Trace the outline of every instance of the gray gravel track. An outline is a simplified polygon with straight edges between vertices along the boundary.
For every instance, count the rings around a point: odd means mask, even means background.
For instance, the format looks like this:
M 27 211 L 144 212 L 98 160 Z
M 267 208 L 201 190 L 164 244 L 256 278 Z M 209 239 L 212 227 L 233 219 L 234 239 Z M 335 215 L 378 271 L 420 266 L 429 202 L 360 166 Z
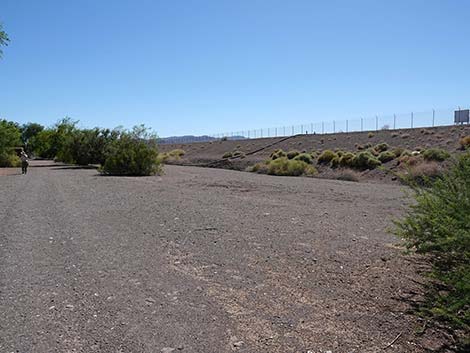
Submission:
M 308 352 L 379 352 L 401 332 L 400 338 L 387 352 L 421 352 L 422 348 L 414 335 L 416 320 L 406 313 L 407 305 L 401 298 L 417 293 L 415 265 L 407 261 L 393 245 L 397 242 L 386 230 L 392 217 L 399 215 L 404 200 L 401 188 L 393 185 L 363 184 L 305 178 L 272 177 L 225 170 L 167 166 L 163 176 L 136 178 L 101 177 L 93 170 L 67 168 L 59 165 L 46 166 L 33 163 L 28 175 L 3 176 L 0 180 L 0 352 Z

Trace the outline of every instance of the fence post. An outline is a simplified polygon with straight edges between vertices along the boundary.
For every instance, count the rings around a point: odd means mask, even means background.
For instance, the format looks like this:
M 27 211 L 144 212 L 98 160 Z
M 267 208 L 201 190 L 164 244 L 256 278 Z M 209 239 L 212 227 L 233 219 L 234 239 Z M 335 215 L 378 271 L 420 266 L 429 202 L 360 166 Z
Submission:
M 411 112 L 411 128 L 413 128 L 413 122 L 414 116 L 413 112 Z
M 337 132 L 335 130 L 335 120 L 333 120 L 333 133 Z
M 260 129 L 260 137 L 263 138 L 263 129 Z
M 324 123 L 322 120 L 322 134 L 324 134 Z
M 275 137 L 277 137 L 277 126 L 275 129 Z
M 361 132 L 363 132 L 363 119 L 361 116 Z
M 310 133 L 313 134 L 314 131 L 313 127 L 313 123 L 311 123 L 311 129 Z
M 287 127 L 283 126 L 283 136 L 286 136 L 286 128 Z
M 292 124 L 292 135 L 294 135 L 294 126 Z
M 394 114 L 394 119 L 393 128 L 395 131 L 396 127 L 396 114 Z
M 432 123 L 432 127 L 434 127 L 435 123 L 435 111 L 433 108 Z
M 303 123 L 301 126 L 301 132 L 300 130 L 301 134 L 303 134 L 303 130 L 304 132 L 303 127 Z
M 378 131 L 378 117 L 376 114 L 376 131 Z
M 346 121 L 346 133 L 348 133 L 348 118 Z

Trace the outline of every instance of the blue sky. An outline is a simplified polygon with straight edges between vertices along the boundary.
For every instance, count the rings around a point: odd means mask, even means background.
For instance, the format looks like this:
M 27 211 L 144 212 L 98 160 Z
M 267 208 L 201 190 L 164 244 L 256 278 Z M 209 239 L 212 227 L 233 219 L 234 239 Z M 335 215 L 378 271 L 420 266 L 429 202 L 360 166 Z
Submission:
M 362 0 L 353 1 L 275 0 L 67 0 L 0 0 L 0 20 L 12 40 L 0 62 L 0 117 L 20 122 L 35 121 L 49 126 L 66 115 L 80 121 L 82 127 L 130 126 L 143 123 L 154 128 L 160 136 L 213 133 L 238 130 L 398 112 L 419 111 L 468 105 L 470 94 L 470 24 L 470 1 L 462 0 Z

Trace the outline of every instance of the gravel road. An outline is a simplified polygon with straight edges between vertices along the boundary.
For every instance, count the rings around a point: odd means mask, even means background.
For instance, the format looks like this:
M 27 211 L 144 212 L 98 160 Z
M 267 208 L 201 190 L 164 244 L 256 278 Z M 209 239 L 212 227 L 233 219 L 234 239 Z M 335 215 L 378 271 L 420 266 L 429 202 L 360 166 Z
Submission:
M 274 352 L 351 353 L 380 352 L 397 337 L 396 343 L 386 348 L 386 352 L 424 352 L 423 345 L 437 344 L 433 337 L 416 337 L 418 321 L 407 312 L 409 299 L 419 295 L 417 264 L 412 258 L 405 258 L 396 246 L 397 240 L 386 231 L 394 217 L 400 215 L 404 203 L 403 188 L 392 185 L 356 183 L 306 178 L 275 177 L 218 169 L 166 166 L 164 176 L 137 178 L 100 177 L 94 170 L 33 162 L 28 175 L 0 176 L 0 352 Z

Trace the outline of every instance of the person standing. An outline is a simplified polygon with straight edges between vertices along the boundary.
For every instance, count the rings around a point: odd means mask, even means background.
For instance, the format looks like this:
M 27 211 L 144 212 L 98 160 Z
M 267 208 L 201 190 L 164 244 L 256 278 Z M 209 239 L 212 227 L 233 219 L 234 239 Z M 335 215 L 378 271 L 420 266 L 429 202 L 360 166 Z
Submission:
M 21 159 L 22 174 L 26 174 L 27 172 L 28 164 L 29 166 L 28 159 L 28 155 L 23 151 L 21 151 L 20 159 Z

